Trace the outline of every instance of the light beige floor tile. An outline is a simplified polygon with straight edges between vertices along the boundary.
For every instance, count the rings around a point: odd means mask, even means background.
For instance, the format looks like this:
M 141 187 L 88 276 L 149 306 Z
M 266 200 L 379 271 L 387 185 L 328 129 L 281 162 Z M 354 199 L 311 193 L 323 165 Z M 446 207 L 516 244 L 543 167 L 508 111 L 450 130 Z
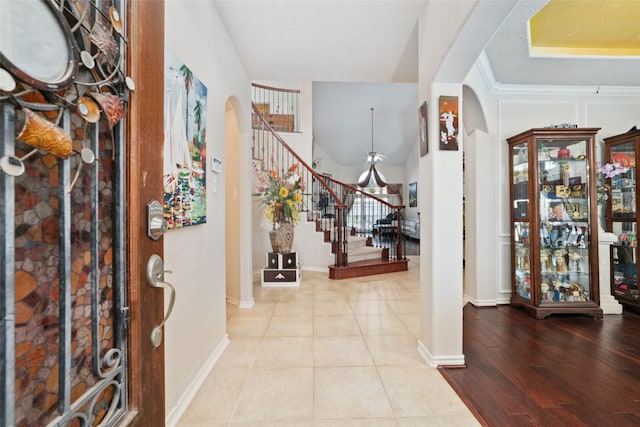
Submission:
M 403 278 L 401 278 L 397 279 L 397 283 L 402 287 L 409 290 L 412 289 L 419 290 L 420 286 L 420 284 L 419 277 L 413 278 L 408 274 Z
M 397 421 L 397 427 L 474 427 L 478 427 L 482 425 L 472 416 L 431 416 L 429 417 L 421 417 L 399 418 Z
M 378 294 L 385 300 L 408 300 L 413 301 L 415 300 L 415 296 L 407 290 L 403 288 L 397 287 L 399 288 L 383 288 L 377 290 Z
M 311 337 L 313 334 L 313 315 L 306 315 L 304 316 L 276 316 L 272 317 L 266 330 L 265 337 Z
M 238 401 L 244 383 L 249 373 L 249 369 L 235 368 L 214 368 L 209 375 L 199 390 L 196 396 L 182 418 L 182 421 L 187 422 L 198 423 L 207 421 L 212 422 L 216 421 L 220 422 L 229 420 Z
M 420 318 L 418 314 L 399 314 L 397 315 L 400 320 L 414 337 L 418 338 L 420 335 Z
M 419 301 L 415 299 L 410 299 L 412 300 L 406 299 L 408 300 L 387 300 L 387 303 L 394 313 L 399 314 L 419 314 Z
M 417 350 L 417 339 L 413 336 L 409 334 L 403 335 L 369 335 L 365 337 L 370 352 L 376 366 L 414 365 L 424 365 L 425 362 Z
M 237 306 L 228 302 L 226 302 L 226 315 L 227 321 L 234 313 L 235 315 L 236 311 L 240 310 Z
M 383 314 L 385 315 L 356 316 L 356 319 L 361 328 L 364 335 L 397 335 L 410 333 L 409 331 L 395 314 Z
M 227 321 L 227 331 L 230 338 L 241 337 L 262 337 L 266 330 L 270 317 L 262 316 L 245 317 L 233 316 Z
M 350 304 L 353 311 L 355 315 L 365 316 L 385 314 L 393 314 L 393 312 L 387 303 L 383 300 L 376 299 L 370 300 L 364 299 L 366 300 L 350 300 Z
M 313 293 L 312 289 L 308 288 L 304 288 L 283 288 L 285 289 L 281 295 L 279 302 L 289 302 L 293 303 L 295 302 L 300 303 L 313 301 Z
M 255 368 L 276 368 L 313 367 L 313 339 L 310 337 L 265 337 L 261 343 L 255 363 Z
M 192 421 L 182 419 L 181 418 L 177 424 L 177 427 L 227 427 L 229 423 L 225 422 L 202 421 Z
M 349 419 L 320 419 L 315 421 L 315 427 L 396 427 L 396 418 L 351 418 Z
M 354 335 L 359 336 L 362 334 L 359 326 L 353 315 L 349 315 L 347 316 L 314 316 L 314 336 L 318 337 L 323 336 L 352 336 Z
M 375 368 L 371 367 L 329 367 L 315 369 L 315 415 L 317 419 L 338 418 L 385 417 L 391 416 L 393 412 L 381 381 Z
M 322 301 L 316 300 L 314 303 L 314 315 L 326 316 L 352 314 L 351 306 L 344 296 L 341 300 L 335 300 L 331 301 L 321 300 Z
M 253 292 L 254 300 L 257 302 L 277 302 L 281 299 L 281 294 L 278 288 L 264 288 L 260 286 L 253 286 Z
M 394 274 L 389 277 L 385 279 L 376 280 L 371 282 L 371 285 L 375 287 L 377 290 L 388 289 L 401 289 L 401 287 L 395 279 L 396 274 Z M 378 276 L 381 277 L 383 276 Z
M 272 316 L 276 302 L 268 301 L 256 301 L 254 305 L 250 308 L 240 308 L 236 307 L 234 311 L 234 315 L 239 316 L 247 317 L 254 316 Z
M 323 302 L 347 302 L 347 295 L 343 291 L 339 290 L 323 290 L 321 291 L 314 291 L 314 300 L 316 303 Z
M 314 362 L 315 366 L 373 366 L 373 361 L 362 336 L 346 336 L 344 337 L 314 337 Z
M 273 315 L 276 316 L 292 317 L 295 316 L 313 316 L 313 300 L 311 299 L 300 302 L 296 301 L 289 302 L 285 302 L 281 301 L 277 303 L 274 309 Z
M 264 421 L 273 420 L 308 420 L 313 418 L 314 384 L 314 373 L 312 368 L 294 368 L 278 369 L 262 368 L 253 370 L 246 379 L 235 411 L 232 420 L 260 420 Z
M 248 368 L 252 367 L 256 359 L 259 346 L 262 338 L 246 337 L 236 337 L 230 339 L 230 342 L 217 362 L 215 366 L 220 368 L 231 367 L 244 367 Z
M 471 415 L 470 412 L 448 385 L 446 381 L 436 369 L 421 365 L 416 366 L 388 366 L 378 367 L 378 371 L 392 404 L 396 416 L 457 415 Z
M 384 300 L 373 286 L 368 286 L 367 288 L 352 292 L 348 293 L 347 296 L 349 302 L 355 302 L 375 300 Z
M 243 309 L 227 304 L 229 344 L 177 426 L 184 427 L 306 427 L 475 426 L 479 424 L 437 370 L 428 367 L 417 350 L 420 329 L 419 304 L 419 257 L 409 257 L 409 271 L 339 281 L 329 280 L 326 272 L 305 271 L 299 288 L 261 288 L 259 281 L 254 284 L 254 308 Z
M 228 427 L 314 427 L 314 422 L 311 418 L 310 420 L 281 420 L 259 421 L 234 421 L 229 423 Z
M 416 288 L 407 288 L 407 290 L 413 294 L 415 298 L 419 301 L 420 295 L 420 289 Z

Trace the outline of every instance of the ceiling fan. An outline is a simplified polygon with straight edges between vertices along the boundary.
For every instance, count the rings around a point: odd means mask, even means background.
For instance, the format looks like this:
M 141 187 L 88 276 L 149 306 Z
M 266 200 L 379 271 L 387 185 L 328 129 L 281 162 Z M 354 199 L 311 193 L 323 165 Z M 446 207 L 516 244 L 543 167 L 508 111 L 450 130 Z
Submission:
M 372 131 L 371 146 L 371 150 L 366 158 L 369 165 L 368 169 L 361 174 L 358 180 L 358 185 L 361 187 L 368 187 L 376 185 L 380 187 L 387 186 L 386 179 L 382 173 L 377 170 L 375 166 L 377 162 L 384 160 L 385 156 L 382 154 L 375 152 L 373 146 L 373 112 L 374 108 L 371 108 L 371 127 Z

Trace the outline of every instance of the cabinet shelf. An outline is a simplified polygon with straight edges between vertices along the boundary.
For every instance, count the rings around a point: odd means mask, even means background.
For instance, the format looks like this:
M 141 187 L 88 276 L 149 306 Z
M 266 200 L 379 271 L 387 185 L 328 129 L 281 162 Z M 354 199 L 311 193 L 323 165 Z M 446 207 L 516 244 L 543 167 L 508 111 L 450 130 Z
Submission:
M 602 317 L 602 310 L 599 306 L 597 236 L 594 226 L 597 222 L 595 184 L 595 166 L 593 158 L 597 128 L 581 129 L 577 128 L 565 129 L 539 128 L 527 131 L 508 139 L 510 159 L 510 191 L 512 243 L 512 290 L 511 305 L 523 307 L 536 318 L 541 319 L 551 314 L 578 313 L 590 315 L 598 318 Z

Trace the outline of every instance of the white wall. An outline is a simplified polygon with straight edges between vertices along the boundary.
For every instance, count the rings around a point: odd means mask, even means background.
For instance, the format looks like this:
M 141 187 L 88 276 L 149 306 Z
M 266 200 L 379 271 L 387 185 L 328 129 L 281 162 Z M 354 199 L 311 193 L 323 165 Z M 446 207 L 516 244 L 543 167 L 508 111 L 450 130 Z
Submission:
M 240 128 L 240 139 L 245 145 L 240 152 L 248 153 L 248 133 L 250 105 L 250 83 L 213 4 L 209 2 L 193 1 L 188 2 L 166 1 L 165 6 L 165 45 L 186 64 L 208 89 L 207 110 L 207 153 L 210 160 L 214 154 L 223 161 L 223 171 L 216 175 L 218 191 L 214 193 L 211 186 L 212 172 L 207 172 L 207 224 L 169 231 L 164 238 L 165 267 L 174 272 L 165 278 L 176 287 L 176 300 L 173 313 L 165 327 L 165 362 L 167 425 L 173 425 L 184 409 L 193 393 L 228 342 L 226 334 L 225 277 L 225 170 L 232 166 L 227 163 L 225 152 L 225 104 L 230 97 L 235 97 L 234 106 Z M 249 183 L 238 184 L 241 206 L 249 203 Z M 250 245 L 250 236 L 238 236 L 243 247 Z M 248 165 L 241 167 L 241 176 L 249 176 Z

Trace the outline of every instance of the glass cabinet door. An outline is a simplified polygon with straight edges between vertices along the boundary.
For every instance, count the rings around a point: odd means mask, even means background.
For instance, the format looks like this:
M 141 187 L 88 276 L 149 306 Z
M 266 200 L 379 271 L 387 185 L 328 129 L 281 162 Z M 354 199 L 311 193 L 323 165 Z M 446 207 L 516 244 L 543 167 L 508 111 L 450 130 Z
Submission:
M 539 226 L 540 238 L 539 262 L 540 270 L 540 303 L 566 303 L 591 301 L 589 267 L 590 263 L 589 238 L 589 220 L 590 216 L 588 143 L 584 140 L 542 140 L 538 140 L 538 175 L 539 185 L 538 204 L 540 212 L 540 222 Z
M 515 222 L 513 231 L 514 245 L 515 290 L 515 294 L 520 296 L 531 301 L 531 268 L 530 243 L 529 222 Z
M 514 273 L 515 279 L 514 290 L 515 294 L 521 296 L 527 300 L 531 300 L 531 268 L 529 219 L 529 182 L 528 143 L 523 143 L 512 147 L 512 157 L 513 172 L 512 176 L 513 196 L 513 216 L 514 220 L 512 233 L 514 246 Z
M 611 246 L 612 272 L 612 281 L 611 286 L 613 295 L 625 297 L 634 300 L 638 300 L 638 284 L 637 251 L 637 235 L 636 222 L 618 222 L 614 221 L 612 224 L 612 232 L 618 236 L 618 243 Z
M 528 154 L 528 145 L 526 142 L 513 147 L 512 153 L 513 157 L 512 161 L 513 167 L 512 181 L 513 191 L 513 206 L 514 220 L 517 221 L 528 218 L 529 214 L 529 185 Z
M 635 143 L 631 142 L 611 147 L 610 157 L 609 162 L 629 169 L 628 171 L 617 175 L 611 178 L 611 215 L 613 220 L 624 218 L 635 218 L 636 214 L 636 190 Z
M 611 191 L 610 209 L 611 221 L 611 230 L 617 237 L 617 243 L 611 246 L 612 272 L 612 279 L 611 288 L 614 296 L 621 296 L 633 300 L 638 300 L 637 253 L 636 191 L 635 141 L 610 146 L 609 162 L 628 169 L 627 171 L 614 176 L 610 179 Z

